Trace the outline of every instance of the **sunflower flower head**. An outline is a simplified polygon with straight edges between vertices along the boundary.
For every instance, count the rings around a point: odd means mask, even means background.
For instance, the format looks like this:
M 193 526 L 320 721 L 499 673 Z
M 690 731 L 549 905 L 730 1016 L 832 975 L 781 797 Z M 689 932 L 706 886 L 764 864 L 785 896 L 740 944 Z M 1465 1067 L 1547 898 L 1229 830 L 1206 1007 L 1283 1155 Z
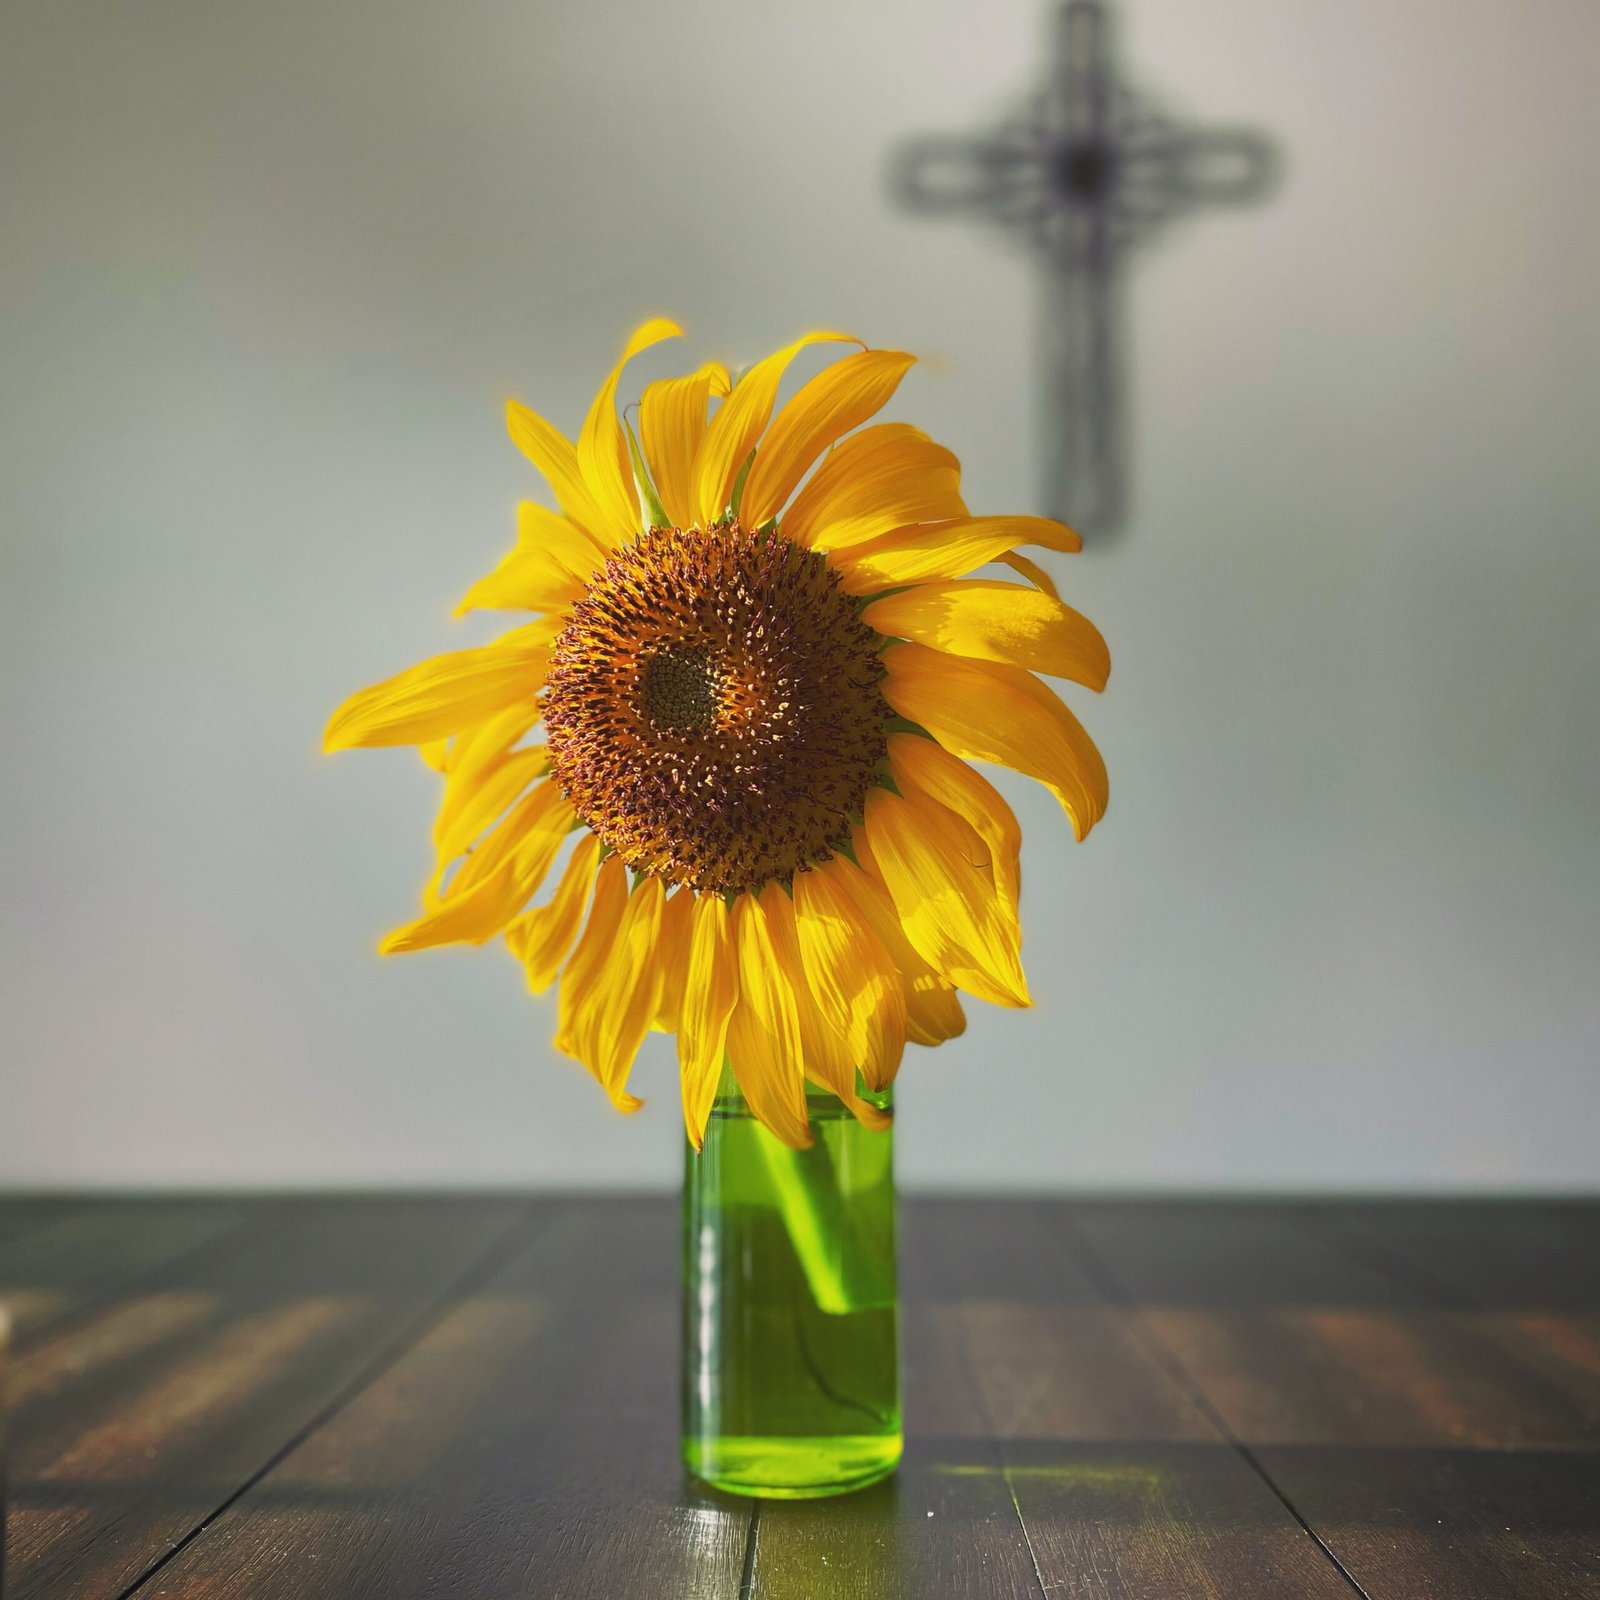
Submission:
M 1052 580 L 1020 547 L 1076 551 L 1077 535 L 1047 518 L 971 515 L 960 495 L 958 460 L 913 426 L 871 422 L 913 362 L 905 353 L 859 348 L 830 364 L 773 414 L 784 371 L 805 346 L 847 337 L 815 332 L 750 367 L 735 384 L 718 363 L 644 387 L 637 438 L 618 417 L 617 388 L 626 361 L 680 329 L 659 319 L 637 331 L 599 392 L 575 443 L 521 404 L 508 406 L 510 436 L 548 482 L 560 512 L 524 503 L 515 546 L 458 607 L 533 614 L 494 644 L 435 657 L 354 695 L 330 719 L 324 748 L 413 743 L 444 780 L 421 916 L 384 937 L 385 953 L 503 937 L 536 993 L 558 985 L 556 1045 L 586 1066 L 621 1110 L 637 1108 L 628 1077 L 650 1029 L 676 1034 L 686 1127 L 698 1147 L 725 1061 L 757 1117 L 790 1146 L 807 1145 L 806 1083 L 828 1089 L 869 1125 L 888 1121 L 867 1096 L 892 1082 L 907 1041 L 933 1046 L 965 1029 L 958 991 L 1004 1006 L 1027 1006 L 1018 915 L 1020 830 L 1006 802 L 968 762 L 1003 764 L 1047 784 L 1081 839 L 1105 810 L 1108 780 L 1097 749 L 1039 673 L 1102 689 L 1110 661 L 1099 631 L 1061 601 Z M 1010 569 L 1006 579 L 971 575 L 993 564 Z

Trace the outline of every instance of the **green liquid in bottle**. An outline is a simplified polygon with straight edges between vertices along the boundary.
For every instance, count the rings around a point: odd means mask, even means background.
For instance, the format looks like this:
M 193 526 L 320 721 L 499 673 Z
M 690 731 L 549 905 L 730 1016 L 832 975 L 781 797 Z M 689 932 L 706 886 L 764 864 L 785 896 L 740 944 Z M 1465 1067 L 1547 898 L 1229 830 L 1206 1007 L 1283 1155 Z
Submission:
M 816 1142 L 805 1152 L 793 1152 L 759 1125 L 726 1072 L 699 1155 L 688 1148 L 685 1180 L 683 1442 L 686 1465 L 696 1476 L 733 1493 L 786 1498 L 821 1496 L 863 1487 L 893 1471 L 902 1449 L 898 1367 L 892 1132 L 869 1132 L 833 1097 L 814 1093 L 808 1104 Z

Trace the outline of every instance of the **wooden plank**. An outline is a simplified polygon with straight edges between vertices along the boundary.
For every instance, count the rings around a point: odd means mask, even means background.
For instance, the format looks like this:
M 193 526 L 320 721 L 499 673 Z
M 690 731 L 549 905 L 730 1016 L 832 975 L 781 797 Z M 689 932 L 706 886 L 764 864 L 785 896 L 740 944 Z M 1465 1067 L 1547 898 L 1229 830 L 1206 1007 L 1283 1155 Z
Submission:
M 739 1595 L 750 1507 L 687 1482 L 679 1461 L 677 1403 L 679 1237 L 676 1199 L 570 1200 L 545 1232 L 433 1326 L 426 1336 L 285 1457 L 137 1591 L 139 1596 L 339 1597 L 343 1600 L 427 1595 L 438 1600 L 477 1600 L 524 1594 L 575 1600 L 690 1595 L 732 1600 Z
M 1571 1594 L 1570 1576 L 1583 1556 L 1577 1525 L 1556 1531 L 1591 1488 L 1597 1412 L 1486 1328 L 1483 1313 L 1439 1306 L 1430 1286 L 1296 1223 L 1296 1211 L 1187 1205 L 1178 1207 L 1079 1207 L 1072 1222 L 1227 1432 L 1242 1444 L 1372 1600 L 1428 1594 L 1468 1600 L 1481 1596 Z
M 1451 1431 L 1471 1436 L 1484 1449 L 1382 1448 L 1334 1463 L 1314 1449 L 1292 1464 L 1322 1518 L 1344 1523 L 1343 1541 L 1358 1569 L 1383 1565 L 1424 1577 L 1451 1596 L 1504 1593 L 1555 1596 L 1600 1591 L 1600 1459 L 1590 1452 L 1600 1437 L 1600 1239 L 1593 1225 L 1600 1207 L 1552 1206 L 1539 1202 L 1409 1202 L 1318 1207 L 1311 1223 L 1339 1245 L 1416 1286 L 1450 1314 L 1419 1318 L 1414 1335 L 1435 1380 L 1448 1373 L 1453 1390 L 1474 1382 L 1476 1349 L 1461 1357 L 1458 1332 L 1491 1351 L 1496 1386 L 1482 1409 L 1450 1420 Z
M 1315 1206 L 1307 1219 L 1351 1251 L 1418 1284 L 1442 1304 L 1513 1310 L 1600 1312 L 1600 1203 L 1587 1209 L 1595 1216 L 1590 1226 L 1565 1226 L 1556 1208 L 1534 1203 L 1480 1202 L 1446 1204 L 1438 1202 L 1389 1202 Z
M 1178 1595 L 1187 1600 L 1350 1600 L 1352 1587 L 1234 1446 L 1221 1442 L 1135 1445 L 1086 1441 L 1066 1446 L 1037 1440 L 1007 1446 L 1008 1469 L 1051 1600 L 1167 1600 Z
M 1296 1226 L 1293 1213 L 1186 1206 L 1180 1210 L 1078 1209 L 1073 1216 L 1109 1270 L 1141 1305 L 1144 1319 L 1189 1372 L 1233 1434 L 1247 1444 L 1459 1445 L 1486 1448 L 1582 1447 L 1600 1443 L 1599 1350 L 1575 1342 L 1566 1374 L 1544 1359 L 1532 1332 L 1518 1340 L 1515 1322 L 1496 1313 L 1439 1306 L 1430 1283 L 1345 1251 L 1322 1232 Z
M 1393 1274 L 1301 1236 L 1297 1224 L 1310 1208 L 1267 1201 L 1186 1200 L 1076 1201 L 1062 1215 L 1079 1236 L 1091 1242 L 1096 1270 L 1119 1283 L 1119 1292 L 1139 1300 L 1237 1309 L 1246 1306 L 1327 1302 L 1345 1305 L 1407 1306 L 1427 1304 L 1426 1294 L 1395 1279 Z
M 271 1222 L 147 1264 L 134 1292 L 35 1334 L 13 1364 L 19 1425 L 8 1595 L 273 1596 L 699 1596 L 735 1600 L 744 1564 L 755 1597 L 1206 1596 L 1242 1600 L 1368 1595 L 1370 1600 L 1599 1594 L 1599 1341 L 1561 1263 L 1591 1247 L 1583 1213 L 1405 1211 L 1407 1229 L 1487 1228 L 1491 1267 L 1457 1278 L 1474 1251 L 1455 1243 L 1414 1271 L 1413 1246 L 1378 1209 L 1290 1206 L 918 1201 L 906 1207 L 904 1266 L 908 1455 L 895 1481 L 841 1501 L 779 1504 L 732 1501 L 684 1481 L 677 1463 L 677 1205 L 664 1200 L 552 1202 L 545 1230 L 508 1252 L 517 1206 L 499 1202 L 289 1202 Z M 86 1231 L 86 1258 L 116 1267 L 138 1257 L 136 1233 Z
M 0 1240 L 55 1222 L 86 1207 L 87 1202 L 65 1195 L 11 1194 L 0 1195 Z
M 1600 1460 L 1587 1452 L 1337 1447 L 1275 1447 L 1259 1451 L 1261 1462 L 1373 1600 L 1590 1600 L 1600 1592 Z
M 1570 1195 L 1542 1200 L 1539 1207 L 1559 1226 L 1571 1230 L 1588 1243 L 1591 1248 L 1600 1247 L 1600 1192 L 1586 1196 Z
M 1025 1254 L 1045 1289 L 1022 1304 L 972 1305 L 966 1312 L 974 1364 L 1040 1572 L 1049 1595 L 1161 1598 L 1178 1594 L 1232 1600 L 1285 1600 L 1298 1596 L 1348 1600 L 1349 1585 L 1240 1452 L 1226 1440 L 1159 1359 L 1134 1313 L 1107 1300 L 1100 1285 L 1069 1250 L 1062 1206 L 1043 1204 L 995 1206 L 984 1252 Z
M 755 1520 L 751 1596 L 798 1600 L 825 1594 L 832 1600 L 956 1600 L 997 1595 L 1042 1598 L 1043 1592 L 974 1378 L 961 1299 L 963 1278 L 970 1272 L 975 1289 L 1023 1291 L 1027 1279 L 998 1276 L 1016 1269 L 1015 1257 L 991 1258 L 982 1253 L 984 1233 L 971 1208 L 920 1200 L 902 1206 L 901 1257 L 906 1455 L 894 1479 L 842 1499 L 762 1503 Z
M 524 1591 L 574 1596 L 737 1595 L 748 1508 L 682 1482 L 676 1459 L 676 1236 L 670 1204 L 583 1204 L 495 1280 L 277 1466 L 141 1588 L 140 1595 L 303 1594 L 309 1573 L 334 1594 L 474 1596 Z M 1067 1368 L 1086 1383 L 1074 1408 L 1064 1383 L 1036 1394 L 1056 1429 L 1071 1415 L 1120 1432 L 1143 1411 L 1148 1443 L 1016 1438 L 997 1458 L 984 1396 L 1011 1401 L 1038 1354 L 1061 1363 L 1057 1344 L 1025 1326 L 1034 1310 L 1079 1317 L 1100 1299 L 1061 1253 L 1056 1274 L 1039 1271 L 1040 1216 L 998 1207 L 988 1226 L 948 1211 L 919 1245 L 915 1222 L 908 1229 L 908 1397 L 914 1438 L 896 1481 L 839 1502 L 762 1504 L 750 1553 L 752 1596 L 1026 1594 L 1063 1591 L 1077 1573 L 1086 1493 L 1121 1517 L 1102 1526 L 1105 1558 L 1119 1573 L 1105 1595 L 1157 1594 L 1175 1576 L 1198 1594 L 1344 1595 L 1329 1565 L 1236 1452 L 1209 1434 L 1206 1449 L 1179 1451 L 1157 1440 L 1182 1404 L 1141 1398 L 1162 1376 L 1132 1350 L 1124 1356 L 1122 1399 L 1088 1398 L 1111 1379 L 1117 1334 L 1077 1325 L 1086 1364 Z M 968 1308 L 924 1296 L 959 1240 L 987 1281 L 1056 1305 L 1012 1304 L 1025 1330 L 1008 1358 L 984 1364 Z M 1016 1500 L 1036 1503 L 1043 1584 L 1017 1525 Z M 1005 1324 L 978 1308 L 978 1332 L 990 1340 Z M 1203 1525 L 1207 1507 L 1223 1517 L 1221 1533 Z
M 1317 1206 L 1307 1213 L 1306 1222 L 1329 1241 L 1413 1287 L 1434 1305 L 1467 1313 L 1452 1320 L 1525 1371 L 1524 1382 L 1541 1381 L 1555 1396 L 1570 1425 L 1559 1430 L 1562 1441 L 1581 1442 L 1600 1435 L 1600 1235 L 1578 1225 L 1576 1203 L 1410 1201 Z M 1600 1205 L 1586 1208 L 1600 1217 Z
M 1048 1201 L 920 1196 L 902 1203 L 906 1248 L 905 1297 L 941 1304 L 980 1302 L 1033 1306 L 1103 1306 L 1106 1299 L 1100 1288 L 1085 1276 L 1063 1246 L 1060 1229 Z
M 1143 1346 L 1124 1307 L 1111 1306 L 1067 1252 L 1057 1210 L 1033 1201 L 916 1201 L 908 1235 L 925 1226 L 927 1242 L 907 1251 L 908 1336 L 931 1310 L 941 1320 L 928 1332 L 942 1393 L 907 1394 L 912 1449 L 896 1483 L 858 1497 L 862 1504 L 761 1506 L 751 1593 L 757 1597 L 1034 1594 L 1127 1597 L 1209 1596 L 1348 1600 L 1349 1587 L 1245 1459 L 1218 1434 Z M 1028 1540 L 1031 1576 L 1000 1513 L 1002 1492 L 1013 1501 Z M 924 1434 L 922 1406 L 939 1424 Z M 974 1429 L 996 1441 L 988 1454 Z
M 912 1434 L 895 1477 L 851 1495 L 829 1500 L 761 1502 L 755 1519 L 750 1594 L 756 1600 L 904 1600 L 981 1600 L 997 1595 L 1042 1600 L 1043 1593 L 1009 1487 L 992 1443 L 971 1439 L 927 1439 Z
M 136 1294 L 40 1339 L 11 1362 L 14 1416 L 7 1586 L 9 1600 L 61 1595 L 117 1595 L 197 1527 L 418 1329 L 428 1314 L 529 1215 L 526 1204 L 501 1201 L 362 1201 L 289 1202 L 264 1226 L 242 1230 L 235 1248 L 179 1258 L 144 1277 Z
M 262 1208 L 259 1202 L 198 1200 L 106 1200 L 65 1209 L 57 1218 L 0 1241 L 0 1304 L 10 1319 L 14 1347 L 23 1343 L 56 1320 L 96 1305 L 165 1263 L 218 1242 Z

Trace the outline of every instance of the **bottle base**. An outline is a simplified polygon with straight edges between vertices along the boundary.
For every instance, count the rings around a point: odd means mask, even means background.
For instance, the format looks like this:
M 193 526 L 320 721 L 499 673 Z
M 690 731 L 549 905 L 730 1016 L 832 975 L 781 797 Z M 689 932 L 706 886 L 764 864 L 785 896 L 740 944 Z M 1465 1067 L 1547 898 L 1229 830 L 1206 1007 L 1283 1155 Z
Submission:
M 695 1477 L 726 1493 L 750 1497 L 777 1499 L 808 1499 L 851 1493 L 882 1480 L 895 1470 L 902 1455 L 902 1436 L 898 1434 L 801 1438 L 767 1438 L 755 1436 L 717 1436 L 707 1440 L 685 1440 L 684 1464 Z

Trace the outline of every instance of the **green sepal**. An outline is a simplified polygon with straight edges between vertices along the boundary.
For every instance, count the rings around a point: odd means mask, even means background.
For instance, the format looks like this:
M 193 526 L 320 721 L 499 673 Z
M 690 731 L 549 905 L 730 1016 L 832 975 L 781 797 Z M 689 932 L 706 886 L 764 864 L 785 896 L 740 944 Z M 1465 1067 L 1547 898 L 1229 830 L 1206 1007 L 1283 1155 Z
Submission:
M 756 456 L 756 451 L 753 447 L 738 472 L 734 481 L 726 514 L 731 519 L 738 517 L 747 478 Z
M 859 610 L 864 610 L 875 602 L 916 587 L 916 584 L 903 584 L 876 590 L 868 594 L 854 596 Z
M 624 416 L 623 421 L 626 430 L 636 489 L 640 498 L 644 520 L 641 531 L 647 531 L 651 527 L 671 527 L 671 521 L 660 500 L 649 474 L 630 420 Z

